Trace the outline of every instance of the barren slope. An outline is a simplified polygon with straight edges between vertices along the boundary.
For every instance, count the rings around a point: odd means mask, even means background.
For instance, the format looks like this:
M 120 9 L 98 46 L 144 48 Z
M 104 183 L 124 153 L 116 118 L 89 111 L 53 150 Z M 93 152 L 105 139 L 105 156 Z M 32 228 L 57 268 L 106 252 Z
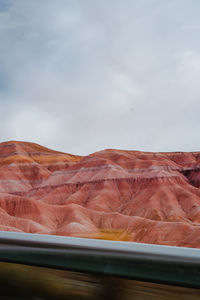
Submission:
M 0 144 L 0 230 L 22 231 L 24 232 L 87 237 L 112 238 L 141 242 L 193 247 L 200 247 L 200 153 L 151 153 L 135 151 L 105 150 L 83 157 L 54 151 L 33 143 L 19 142 L 12 141 Z

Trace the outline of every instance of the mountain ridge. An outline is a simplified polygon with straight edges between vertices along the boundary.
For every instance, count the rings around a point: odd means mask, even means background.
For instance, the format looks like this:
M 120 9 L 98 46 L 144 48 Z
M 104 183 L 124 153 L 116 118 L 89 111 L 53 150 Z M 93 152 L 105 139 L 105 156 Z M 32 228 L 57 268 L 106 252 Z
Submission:
M 126 234 L 126 240 L 140 242 L 200 248 L 200 152 L 147 152 L 126 150 L 106 149 L 84 156 L 74 155 L 49 149 L 34 143 L 14 141 L 0 143 L 0 230 L 6 230 L 60 235 L 105 238 L 113 235 L 113 239 L 123 239 Z

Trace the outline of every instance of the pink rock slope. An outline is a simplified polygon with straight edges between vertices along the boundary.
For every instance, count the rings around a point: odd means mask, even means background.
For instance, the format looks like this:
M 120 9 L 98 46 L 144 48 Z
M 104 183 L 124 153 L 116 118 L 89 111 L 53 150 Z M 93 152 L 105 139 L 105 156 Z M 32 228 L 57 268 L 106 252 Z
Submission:
M 135 241 L 145 243 L 194 247 L 200 248 L 200 152 L 186 153 L 182 152 L 168 153 L 159 153 L 108 149 L 83 157 L 54 151 L 33 143 L 11 141 L 0 144 L 0 230 L 82 237 L 106 238 L 111 239 Z

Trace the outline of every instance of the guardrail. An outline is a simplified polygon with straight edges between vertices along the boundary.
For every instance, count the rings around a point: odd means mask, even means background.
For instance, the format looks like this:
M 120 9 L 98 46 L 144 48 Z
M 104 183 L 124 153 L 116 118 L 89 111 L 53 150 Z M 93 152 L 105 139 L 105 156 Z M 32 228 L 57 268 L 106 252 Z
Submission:
M 83 272 L 116 276 L 151 282 L 163 283 L 191 287 L 200 288 L 200 249 L 178 247 L 144 244 L 129 242 L 108 241 L 80 238 L 53 236 L 46 235 L 8 232 L 0 231 L 0 261 L 9 262 L 55 268 Z

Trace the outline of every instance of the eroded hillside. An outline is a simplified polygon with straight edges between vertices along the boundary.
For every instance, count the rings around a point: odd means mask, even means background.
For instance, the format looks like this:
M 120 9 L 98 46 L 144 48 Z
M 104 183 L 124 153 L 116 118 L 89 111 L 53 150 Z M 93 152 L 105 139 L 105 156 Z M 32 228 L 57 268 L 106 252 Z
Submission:
M 0 144 L 0 230 L 5 230 L 58 235 L 105 238 L 150 243 L 195 247 L 200 247 L 200 152 L 186 153 L 181 152 L 171 153 L 157 153 L 108 149 L 83 157 L 54 151 L 33 143 L 11 141 Z

